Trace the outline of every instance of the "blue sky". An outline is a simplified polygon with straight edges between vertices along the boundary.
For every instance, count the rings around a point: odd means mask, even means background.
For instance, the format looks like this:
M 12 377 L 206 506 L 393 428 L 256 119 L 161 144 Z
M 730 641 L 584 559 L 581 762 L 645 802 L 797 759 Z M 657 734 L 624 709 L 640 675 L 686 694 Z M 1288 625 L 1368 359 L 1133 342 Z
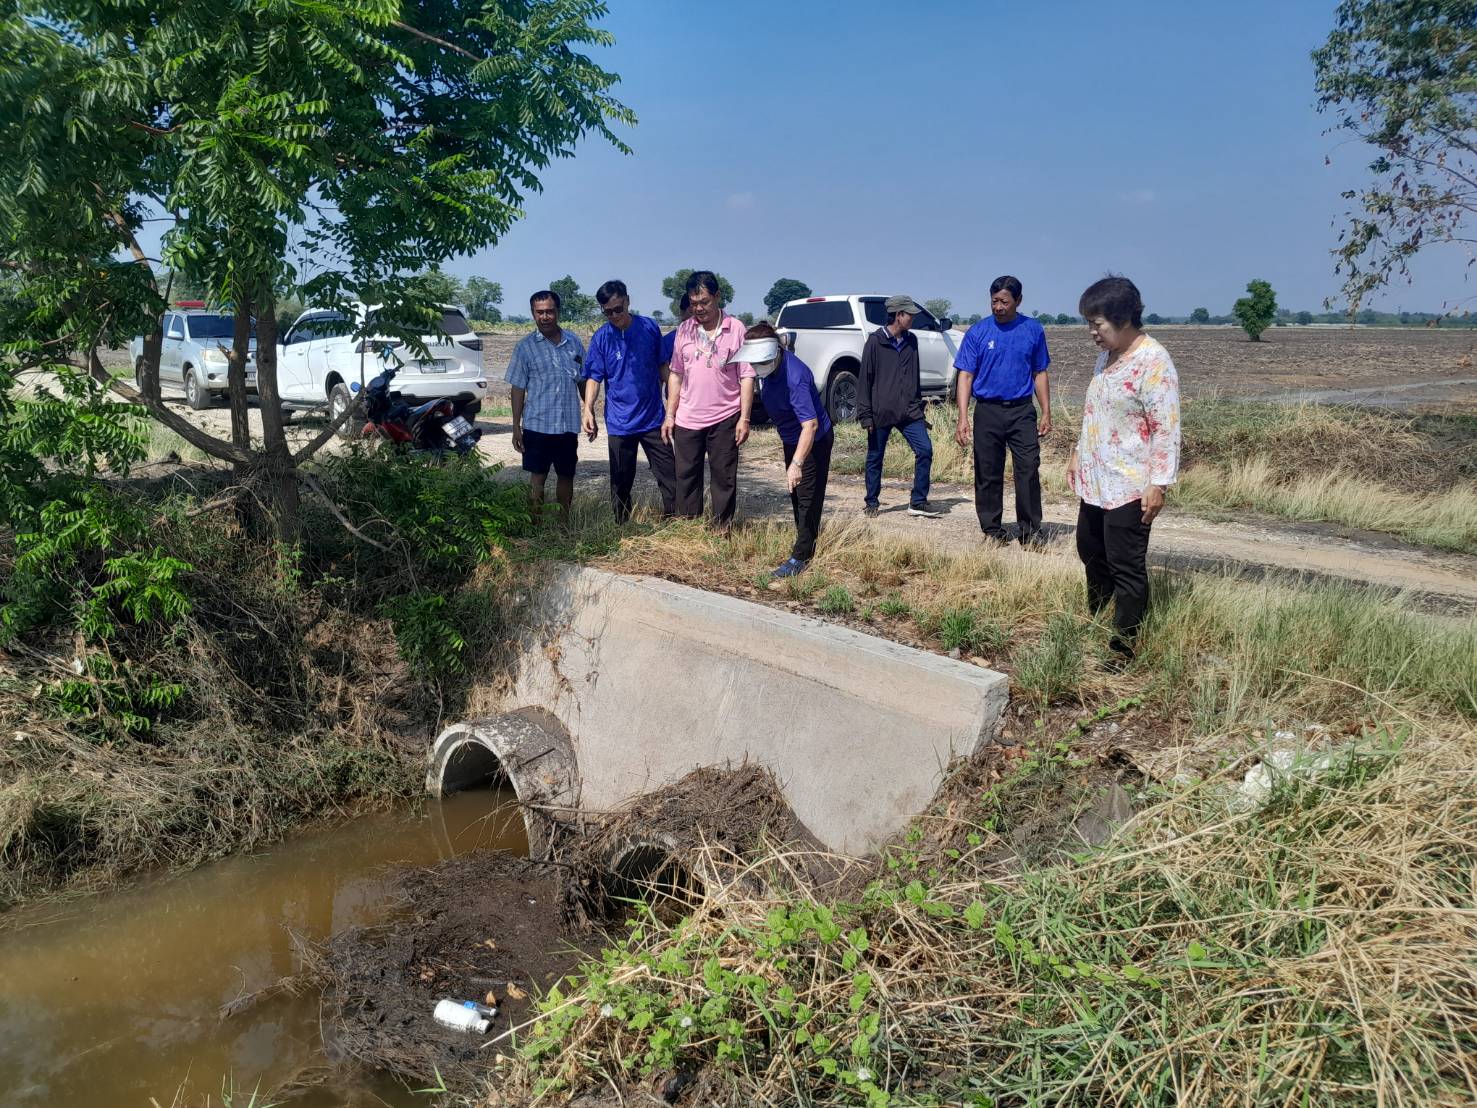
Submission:
M 715 268 L 736 286 L 735 310 L 757 310 L 775 277 L 799 277 L 817 292 L 892 291 L 953 300 L 957 314 L 986 310 L 988 282 L 1007 271 L 1023 280 L 1028 311 L 1074 312 L 1080 290 L 1107 271 L 1126 273 L 1141 287 L 1149 311 L 1181 315 L 1200 305 L 1223 314 L 1253 276 L 1271 280 L 1283 307 L 1316 310 L 1339 288 L 1331 266 L 1344 190 L 1360 183 L 1369 152 L 1326 130 L 1314 107 L 1310 54 L 1333 26 L 1333 2 L 914 3 L 747 0 L 729 5 L 656 0 L 613 0 L 604 24 L 619 41 L 594 57 L 623 78 L 615 92 L 641 119 L 622 135 L 635 152 L 628 157 L 593 139 L 544 174 L 544 191 L 528 198 L 525 218 L 494 248 L 448 264 L 448 271 L 502 281 L 506 311 L 518 312 L 527 293 L 568 272 L 589 292 L 610 276 L 626 280 L 641 311 L 661 306 L 660 280 L 681 266 Z M 1397 284 L 1372 306 L 1431 311 L 1473 293 L 1458 249 L 1421 258 L 1414 285 Z

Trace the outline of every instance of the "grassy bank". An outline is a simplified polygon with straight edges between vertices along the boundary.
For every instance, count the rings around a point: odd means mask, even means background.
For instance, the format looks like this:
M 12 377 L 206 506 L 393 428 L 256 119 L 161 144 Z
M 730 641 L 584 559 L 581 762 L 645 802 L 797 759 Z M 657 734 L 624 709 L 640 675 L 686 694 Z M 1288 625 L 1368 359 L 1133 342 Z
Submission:
M 1283 406 L 1210 397 L 1187 401 L 1183 409 L 1183 467 L 1180 483 L 1171 493 L 1172 503 L 1191 511 L 1217 515 L 1236 510 L 1249 510 L 1294 520 L 1328 522 L 1380 532 L 1444 550 L 1477 553 L 1477 418 L 1462 415 L 1405 417 L 1317 405 Z M 930 409 L 934 450 L 933 478 L 941 482 L 968 484 L 973 481 L 972 456 L 953 439 L 957 408 L 946 405 Z M 1042 481 L 1048 496 L 1070 497 L 1063 472 L 1077 434 L 1079 410 L 1059 403 L 1054 414 L 1055 432 L 1043 442 Z M 838 428 L 833 468 L 838 473 L 861 474 L 864 470 L 866 437 L 855 423 Z M 883 467 L 886 475 L 903 480 L 912 473 L 912 453 L 895 435 Z
M 555 1102 L 572 1091 L 661 1086 L 674 1073 L 696 1074 L 703 1104 L 1205 1104 L 1466 1103 L 1477 1089 L 1477 1002 L 1469 987 L 1477 961 L 1470 878 L 1477 856 L 1477 628 L 1415 614 L 1380 593 L 1238 581 L 1205 574 L 1155 577 L 1156 606 L 1139 661 L 1125 674 L 1104 667 L 1105 632 L 1084 611 L 1079 568 L 1069 560 L 996 550 L 947 555 L 859 530 L 826 532 L 812 572 L 774 592 L 763 577 L 789 544 L 787 527 L 751 524 L 726 540 L 683 523 L 622 535 L 584 504 L 581 555 L 620 570 L 656 573 L 842 621 L 1005 670 L 1014 698 L 1003 749 L 960 767 L 937 803 L 883 859 L 828 893 L 804 883 L 794 847 L 713 862 L 726 874 L 696 910 L 677 920 L 646 916 L 545 1003 L 514 1075 L 502 1074 L 486 1103 Z M 1104 849 L 1090 852 L 1070 831 L 1075 816 L 1101 793 L 1106 770 L 1126 759 L 1138 768 L 1113 771 L 1142 809 Z M 1241 800 L 1235 788 L 1270 746 L 1289 745 L 1309 752 L 1261 801 Z
M 157 467 L 88 490 L 88 507 L 62 528 L 68 543 L 8 535 L 0 554 L 0 731 L 0 906 L 51 893 L 95 888 L 148 868 L 186 866 L 273 839 L 305 821 L 403 801 L 419 793 L 425 747 L 442 718 L 461 713 L 472 690 L 471 671 L 494 675 L 502 637 L 508 565 L 501 544 L 528 524 L 522 491 L 490 481 L 474 460 L 440 467 L 365 450 L 321 462 L 315 477 L 335 508 L 313 495 L 306 498 L 299 544 L 286 550 L 238 523 L 225 476 L 216 470 Z M 333 511 L 386 548 L 379 551 L 350 535 Z

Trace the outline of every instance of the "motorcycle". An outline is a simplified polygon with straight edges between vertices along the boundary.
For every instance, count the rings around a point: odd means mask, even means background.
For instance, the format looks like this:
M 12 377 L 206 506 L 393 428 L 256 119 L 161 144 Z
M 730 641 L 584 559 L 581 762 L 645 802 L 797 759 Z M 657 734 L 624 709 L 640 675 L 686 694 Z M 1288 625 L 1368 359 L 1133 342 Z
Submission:
M 472 424 L 481 407 L 481 401 L 466 392 L 454 398 L 439 398 L 414 406 L 403 400 L 400 393 L 391 390 L 391 384 L 404 363 L 387 347 L 379 354 L 385 368 L 364 387 L 365 436 L 378 435 L 414 451 L 440 456 L 450 451 L 461 456 L 474 449 L 483 432 Z

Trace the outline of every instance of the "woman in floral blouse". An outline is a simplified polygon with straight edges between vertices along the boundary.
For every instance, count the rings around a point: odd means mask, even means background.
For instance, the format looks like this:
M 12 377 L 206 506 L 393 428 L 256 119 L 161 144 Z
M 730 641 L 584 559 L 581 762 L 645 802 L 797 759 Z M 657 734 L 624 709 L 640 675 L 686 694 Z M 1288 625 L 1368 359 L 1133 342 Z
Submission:
M 1139 290 L 1125 277 L 1107 277 L 1091 285 L 1080 298 L 1079 309 L 1100 352 L 1087 392 L 1080 435 L 1068 464 L 1068 482 L 1080 499 L 1076 546 L 1086 572 L 1088 600 L 1095 615 L 1114 600 L 1114 633 L 1109 646 L 1125 661 L 1132 659 L 1137 633 L 1149 605 L 1149 581 L 1146 560 L 1150 526 L 1164 506 L 1166 488 L 1177 480 L 1180 442 L 1180 402 L 1176 369 L 1165 347 L 1141 330 L 1143 305 Z

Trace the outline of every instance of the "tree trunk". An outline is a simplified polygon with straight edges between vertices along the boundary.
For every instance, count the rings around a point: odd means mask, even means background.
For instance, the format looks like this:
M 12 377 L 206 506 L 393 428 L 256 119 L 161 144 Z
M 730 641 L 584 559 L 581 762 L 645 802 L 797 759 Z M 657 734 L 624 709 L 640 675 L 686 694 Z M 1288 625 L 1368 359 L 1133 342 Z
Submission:
M 230 355 L 228 375 L 231 424 L 231 442 L 240 450 L 248 452 L 251 448 L 246 388 L 246 363 L 248 358 L 251 329 L 251 304 L 249 296 L 238 295 L 233 320 L 233 340 Z
M 263 428 L 264 463 L 262 468 L 264 491 L 271 511 L 274 530 L 280 541 L 288 543 L 297 541 L 299 520 L 299 491 L 294 462 L 287 441 L 277 377 L 277 335 L 275 298 L 268 293 L 258 302 L 257 347 L 257 377 Z

